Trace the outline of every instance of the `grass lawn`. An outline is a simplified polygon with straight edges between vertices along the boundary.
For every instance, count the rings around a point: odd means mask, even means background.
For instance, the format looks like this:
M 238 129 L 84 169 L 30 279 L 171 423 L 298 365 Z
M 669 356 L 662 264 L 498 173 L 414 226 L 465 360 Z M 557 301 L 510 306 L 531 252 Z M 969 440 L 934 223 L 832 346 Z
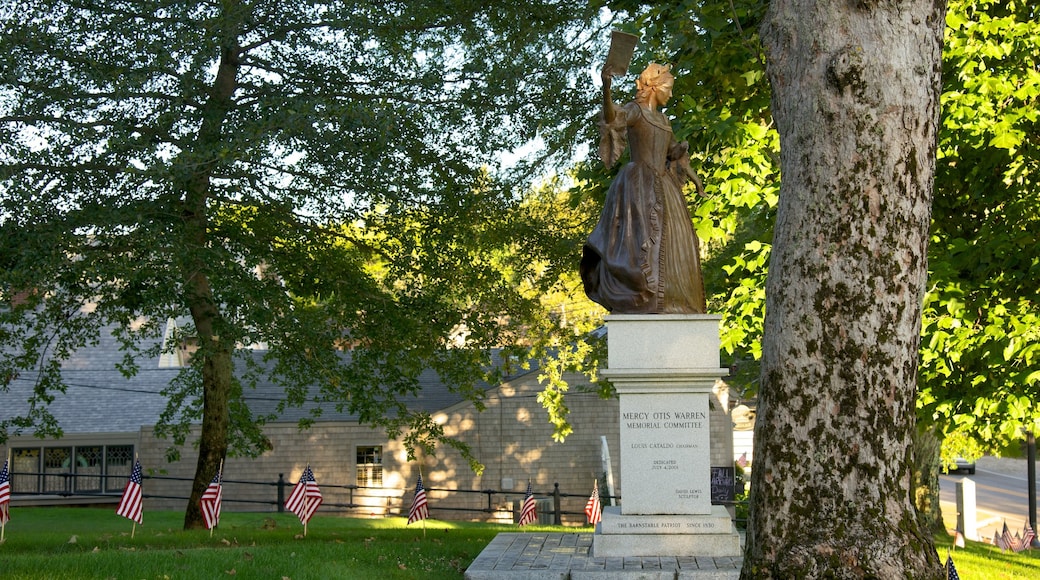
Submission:
M 462 578 L 465 569 L 499 531 L 517 531 L 516 526 L 427 521 L 425 537 L 422 522 L 406 526 L 403 518 L 365 519 L 316 515 L 309 524 L 306 538 L 299 520 L 293 514 L 226 512 L 212 536 L 205 530 L 182 531 L 183 512 L 145 512 L 143 521 L 131 539 L 132 522 L 115 514 L 114 509 L 76 508 L 15 508 L 6 529 L 5 541 L 0 547 L 0 579 L 120 579 L 243 578 L 282 579 Z M 527 526 L 532 530 L 562 529 L 549 527 Z
M 425 537 L 421 523 L 407 526 L 402 518 L 364 519 L 316 515 L 309 525 L 307 537 L 293 514 L 224 513 L 217 531 L 182 531 L 182 512 L 145 512 L 143 526 L 137 526 L 134 539 L 130 537 L 132 522 L 114 514 L 114 508 L 16 508 L 6 528 L 6 540 L 0 547 L 0 576 L 5 580 L 38 579 L 145 579 L 244 578 L 281 579 L 462 578 L 465 569 L 498 532 L 518 532 L 516 526 L 434 521 L 427 521 Z M 1007 555 L 986 544 L 969 542 L 968 548 L 955 550 L 953 558 L 962 579 L 1040 579 L 1040 550 Z M 580 529 L 529 525 L 531 531 L 576 531 Z M 950 537 L 937 537 L 941 559 L 945 559 Z
M 1040 550 L 1027 550 L 1018 553 L 1004 552 L 991 544 L 979 542 L 966 542 L 966 548 L 952 548 L 953 538 L 945 533 L 935 537 L 941 562 L 946 562 L 948 551 L 952 549 L 952 557 L 958 573 L 963 580 L 1040 580 Z

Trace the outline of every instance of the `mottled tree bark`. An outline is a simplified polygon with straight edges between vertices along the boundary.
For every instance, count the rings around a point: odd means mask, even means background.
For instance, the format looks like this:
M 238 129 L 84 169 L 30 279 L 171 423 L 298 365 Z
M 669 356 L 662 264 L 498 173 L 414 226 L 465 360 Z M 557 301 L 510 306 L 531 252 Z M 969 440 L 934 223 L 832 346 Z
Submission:
M 757 417 L 751 511 L 743 578 L 941 578 L 941 568 L 929 531 L 920 528 L 911 497 L 912 444 L 921 304 L 926 282 L 926 259 L 938 119 L 941 45 L 945 6 L 941 0 L 885 1 L 778 0 L 771 4 L 762 32 L 773 91 L 773 113 L 781 138 L 782 185 L 767 286 L 760 401 Z

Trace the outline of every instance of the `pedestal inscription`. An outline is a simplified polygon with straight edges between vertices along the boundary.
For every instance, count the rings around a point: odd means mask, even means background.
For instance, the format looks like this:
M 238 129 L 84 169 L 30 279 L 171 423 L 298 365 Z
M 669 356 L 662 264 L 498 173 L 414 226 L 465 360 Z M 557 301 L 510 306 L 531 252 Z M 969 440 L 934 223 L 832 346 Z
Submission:
M 621 440 L 623 448 L 621 452 L 621 471 L 626 489 L 645 489 L 651 493 L 625 493 L 622 508 L 623 514 L 708 514 L 711 509 L 709 472 L 708 399 L 705 393 L 672 394 L 663 395 L 639 394 L 622 396 L 620 400 Z
M 617 508 L 605 508 L 602 521 L 593 541 L 593 556 L 598 557 L 659 556 L 724 556 L 733 557 L 741 555 L 740 536 L 733 528 L 728 511 L 723 506 L 714 506 L 711 515 L 674 515 L 638 516 L 622 515 Z
M 654 515 L 636 516 L 622 515 L 618 507 L 612 506 L 604 508 L 599 532 L 603 534 L 635 534 L 639 535 L 656 534 L 709 534 L 728 533 L 732 531 L 732 522 L 728 511 L 722 506 L 713 506 L 710 514 L 702 515 Z

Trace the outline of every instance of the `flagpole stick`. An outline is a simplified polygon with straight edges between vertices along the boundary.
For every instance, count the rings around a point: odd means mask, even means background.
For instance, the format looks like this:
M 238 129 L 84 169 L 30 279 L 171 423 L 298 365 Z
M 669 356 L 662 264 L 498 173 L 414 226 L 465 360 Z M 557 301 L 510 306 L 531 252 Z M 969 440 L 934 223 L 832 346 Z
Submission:
M 304 506 L 303 514 L 309 514 L 309 492 L 308 494 L 309 481 L 304 482 L 303 496 Z M 304 526 L 304 537 L 306 537 L 308 528 L 309 517 L 303 522 Z
M 0 523 L 0 543 L 4 542 L 5 535 L 6 521 Z M 11 449 L 8 447 L 7 452 L 6 463 L 4 464 L 10 468 Z
M 526 500 L 527 498 L 526 493 L 521 503 L 520 516 L 521 523 L 523 521 L 524 515 L 524 509 L 526 505 Z M 523 533 L 526 534 L 527 528 L 522 524 L 519 526 L 523 528 Z M 530 490 L 531 485 L 531 481 L 529 477 L 528 484 L 528 490 Z
M 136 527 L 136 521 L 133 522 L 131 537 L 132 539 L 135 537 Z M 139 455 L 135 450 L 135 467 L 139 462 Z M 143 490 L 142 488 L 142 493 L 141 497 L 142 505 L 143 507 Z
M 7 531 L 7 522 L 3 522 L 0 526 L 0 544 L 3 544 L 4 540 L 4 535 Z M 7 457 L 5 465 L 10 470 L 10 447 L 7 447 Z M 7 512 L 10 516 L 10 503 L 8 503 L 7 506 L 8 511 Z M 9 470 L 6 474 L 10 475 Z
M 220 490 L 222 485 L 222 476 L 223 458 L 221 458 L 218 465 L 218 490 Z M 210 528 L 210 537 L 213 537 L 214 528 L 219 524 L 219 507 L 216 515 L 218 521 L 214 523 L 214 526 Z M 222 491 L 220 491 L 220 495 L 222 495 Z
M 426 519 L 428 519 L 424 517 L 422 521 L 423 529 L 423 536 L 425 540 L 426 534 Z M 418 470 L 419 476 L 421 480 L 422 475 L 421 470 L 421 462 Z M 427 505 L 427 509 L 428 511 L 428 507 Z

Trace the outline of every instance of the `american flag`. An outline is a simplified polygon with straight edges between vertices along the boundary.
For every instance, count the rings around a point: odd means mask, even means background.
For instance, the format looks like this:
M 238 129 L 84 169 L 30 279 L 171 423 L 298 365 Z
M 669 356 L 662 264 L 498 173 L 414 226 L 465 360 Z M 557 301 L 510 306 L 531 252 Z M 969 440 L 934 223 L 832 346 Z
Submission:
M 422 482 L 421 472 L 418 476 L 416 488 L 412 504 L 410 508 L 407 523 L 408 524 L 427 519 L 429 515 L 427 495 Z
M 222 466 L 218 471 L 209 485 L 200 498 L 200 507 L 206 528 L 211 529 L 215 527 L 219 524 L 222 495 Z
M 536 502 L 532 491 L 531 482 L 529 481 L 521 509 L 518 525 L 522 526 L 528 524 L 534 523 L 537 519 L 536 508 Z
M 600 494 L 598 488 L 598 479 L 594 483 L 594 488 L 587 502 L 584 510 L 589 524 L 594 525 L 598 523 L 602 520 Z
M 1015 548 L 1016 553 L 1031 547 L 1032 542 L 1036 537 L 1035 531 L 1033 530 L 1028 521 L 1024 525 L 1023 534 Z
M 1005 550 L 1013 550 L 1016 544 L 1013 538 L 1005 521 L 1003 525 L 1003 529 L 1001 535 L 1001 542 L 1000 547 Z
M 947 580 L 960 580 L 959 574 L 957 573 L 956 569 L 952 560 L 952 556 L 948 555 L 946 563 Z
M 117 514 L 132 520 L 139 524 L 142 523 L 143 517 L 142 486 L 143 475 L 139 461 L 135 459 L 135 463 L 128 481 L 125 487 L 118 507 L 116 511 Z
M 285 507 L 298 516 L 301 522 L 306 525 L 323 501 L 323 497 L 317 484 L 309 464 L 305 469 L 286 502 Z
M 747 453 L 746 451 L 736 460 L 736 464 L 743 469 L 747 467 L 748 463 L 749 463 L 747 457 Z
M 0 524 L 5 524 L 10 520 L 9 512 L 11 493 L 10 479 L 8 465 L 8 461 L 5 461 L 3 468 L 0 471 Z

